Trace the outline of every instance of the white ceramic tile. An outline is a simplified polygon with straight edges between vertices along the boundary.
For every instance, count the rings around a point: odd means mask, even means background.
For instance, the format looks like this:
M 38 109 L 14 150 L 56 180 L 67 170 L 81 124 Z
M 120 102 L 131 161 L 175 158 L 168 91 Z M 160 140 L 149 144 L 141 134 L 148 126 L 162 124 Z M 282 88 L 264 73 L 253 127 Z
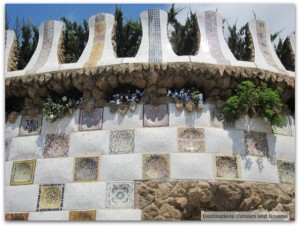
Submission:
M 191 154 L 187 153 L 178 153 L 174 154 L 170 154 L 170 179 L 172 180 L 183 179 L 206 179 L 210 180 L 213 179 L 213 162 L 212 154 L 206 153 L 195 153 Z
M 142 178 L 142 155 L 140 154 L 116 154 L 114 155 L 105 155 L 101 156 L 100 173 L 100 181 L 118 181 L 137 180 L 141 180 Z

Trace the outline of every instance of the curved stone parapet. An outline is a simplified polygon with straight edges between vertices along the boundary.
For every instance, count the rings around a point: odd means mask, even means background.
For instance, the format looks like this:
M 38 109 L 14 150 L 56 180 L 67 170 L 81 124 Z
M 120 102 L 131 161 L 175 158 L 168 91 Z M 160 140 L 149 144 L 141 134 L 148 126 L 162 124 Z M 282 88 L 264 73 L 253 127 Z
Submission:
M 17 63 L 16 59 L 13 58 L 17 57 L 15 55 L 15 48 L 17 44 L 17 39 L 14 31 L 12 30 L 6 30 L 5 35 L 5 73 L 12 71 L 16 69 L 16 65 Z
M 230 50 L 224 38 L 223 33 L 223 20 L 220 14 L 216 12 L 212 11 L 201 12 L 197 13 L 197 19 L 201 37 L 200 44 L 199 53 L 195 56 L 191 56 L 191 62 L 203 62 L 215 64 L 248 67 L 252 67 L 256 68 L 256 66 L 253 62 L 238 61 L 234 56 Z
M 65 64 L 61 64 L 61 70 L 68 69 L 77 68 L 81 68 L 94 67 L 104 65 L 121 64 L 121 58 L 116 58 L 114 52 L 112 44 L 112 31 L 114 24 L 114 20 L 115 22 L 114 16 L 110 14 L 101 13 L 92 16 L 89 20 L 89 37 L 88 42 L 82 54 L 77 63 Z
M 39 30 L 39 40 L 35 51 L 29 62 L 26 67 L 22 70 L 7 73 L 6 77 L 10 77 L 34 74 L 46 72 L 59 70 L 60 66 L 58 55 L 58 50 L 60 42 L 63 27 L 63 23 L 58 21 L 50 20 L 40 25 Z
M 248 23 L 249 29 L 252 37 L 255 51 L 255 62 L 254 62 L 257 66 L 259 68 L 265 69 L 270 71 L 283 73 L 287 71 L 286 70 L 278 58 L 273 48 L 270 38 L 270 31 L 268 26 L 265 21 L 259 20 L 254 20 L 249 22 Z
M 142 40 L 138 52 L 134 58 L 124 58 L 122 63 L 145 62 L 153 63 L 158 62 L 189 62 L 190 60 L 189 56 L 177 56 L 174 52 L 171 46 L 167 33 L 167 28 L 168 16 L 167 12 L 157 9 L 150 9 L 145 11 L 140 14 L 143 32 Z

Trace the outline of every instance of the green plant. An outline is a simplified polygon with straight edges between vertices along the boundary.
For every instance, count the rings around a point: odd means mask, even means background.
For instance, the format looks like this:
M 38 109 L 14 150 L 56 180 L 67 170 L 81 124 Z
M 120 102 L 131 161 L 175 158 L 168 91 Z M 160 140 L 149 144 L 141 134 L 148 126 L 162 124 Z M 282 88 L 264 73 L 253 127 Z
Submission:
M 256 85 L 250 81 L 245 81 L 239 84 L 235 90 L 235 95 L 229 98 L 226 102 L 223 109 L 226 120 L 230 121 L 234 121 L 238 119 L 242 114 L 247 114 L 251 117 L 258 115 L 265 118 L 273 125 L 279 125 L 283 122 L 284 118 L 279 114 L 282 110 L 283 105 L 279 95 L 283 92 L 281 88 L 274 89 L 267 87 L 267 84 L 262 82 Z
M 71 111 L 78 106 L 81 101 L 82 100 L 77 100 L 77 101 L 71 98 L 68 98 L 65 96 L 60 99 L 55 99 L 50 96 L 49 95 L 43 105 L 43 114 L 47 115 L 46 116 L 46 120 L 51 122 L 52 123 L 56 121 L 59 118 L 63 117 L 66 112 Z

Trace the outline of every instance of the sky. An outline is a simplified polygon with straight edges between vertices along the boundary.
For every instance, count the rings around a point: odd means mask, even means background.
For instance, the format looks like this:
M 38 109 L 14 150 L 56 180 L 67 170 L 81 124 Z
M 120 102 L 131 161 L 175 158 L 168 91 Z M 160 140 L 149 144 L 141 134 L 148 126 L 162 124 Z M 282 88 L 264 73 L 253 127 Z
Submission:
M 230 3 L 208 4 L 178 4 L 174 5 L 179 8 L 185 8 L 179 13 L 178 18 L 181 23 L 185 22 L 189 10 L 195 11 L 216 10 L 222 15 L 222 17 L 227 19 L 228 23 L 232 25 L 237 20 L 238 29 L 249 21 L 254 19 L 254 11 L 257 18 L 264 20 L 268 23 L 272 34 L 273 33 L 283 29 L 280 36 L 284 40 L 291 32 L 295 31 L 296 17 L 296 8 L 294 4 L 248 4 Z M 6 4 L 6 10 L 10 20 L 10 27 L 12 28 L 16 17 L 25 18 L 25 22 L 30 17 L 34 24 L 38 26 L 45 21 L 51 19 L 59 20 L 61 16 L 64 16 L 71 20 L 81 24 L 83 19 L 87 19 L 93 15 L 101 12 L 114 14 L 116 4 Z M 119 4 L 123 11 L 125 19 L 138 19 L 141 12 L 151 8 L 158 8 L 167 11 L 171 6 L 171 4 Z M 227 28 L 225 29 L 225 38 L 228 34 Z

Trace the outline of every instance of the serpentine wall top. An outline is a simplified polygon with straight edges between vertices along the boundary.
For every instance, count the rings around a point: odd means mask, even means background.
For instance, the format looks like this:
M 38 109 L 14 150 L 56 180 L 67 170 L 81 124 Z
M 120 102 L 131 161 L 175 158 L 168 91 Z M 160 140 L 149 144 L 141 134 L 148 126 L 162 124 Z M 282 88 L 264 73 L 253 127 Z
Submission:
M 201 38 L 198 53 L 194 56 L 177 56 L 172 49 L 168 36 L 167 27 L 168 16 L 166 12 L 158 9 L 150 9 L 141 13 L 140 17 L 141 19 L 143 34 L 139 49 L 135 57 L 116 58 L 112 43 L 112 35 L 114 23 L 114 16 L 110 14 L 96 14 L 89 19 L 89 38 L 86 46 L 79 60 L 75 63 L 61 64 L 59 60 L 60 50 L 60 46 L 62 39 L 63 23 L 58 21 L 50 20 L 39 26 L 39 39 L 37 47 L 31 59 L 27 65 L 23 70 L 13 71 L 10 65 L 13 64 L 12 56 L 14 47 L 13 43 L 17 41 L 14 32 L 10 30 L 6 31 L 5 56 L 5 77 L 15 77 L 62 70 L 86 68 L 107 65 L 113 65 L 127 63 L 155 63 L 159 62 L 163 63 L 174 62 L 194 62 L 254 68 L 258 68 L 269 71 L 288 75 L 294 77 L 295 73 L 285 69 L 278 58 L 271 44 L 269 28 L 264 21 L 259 20 L 248 22 L 248 24 L 253 43 L 255 55 L 254 62 L 238 61 L 231 52 L 226 43 L 223 35 L 222 26 L 222 18 L 220 14 L 212 11 L 208 11 L 197 13 L 198 24 Z M 295 52 L 295 34 L 291 34 L 289 38 L 293 49 Z

